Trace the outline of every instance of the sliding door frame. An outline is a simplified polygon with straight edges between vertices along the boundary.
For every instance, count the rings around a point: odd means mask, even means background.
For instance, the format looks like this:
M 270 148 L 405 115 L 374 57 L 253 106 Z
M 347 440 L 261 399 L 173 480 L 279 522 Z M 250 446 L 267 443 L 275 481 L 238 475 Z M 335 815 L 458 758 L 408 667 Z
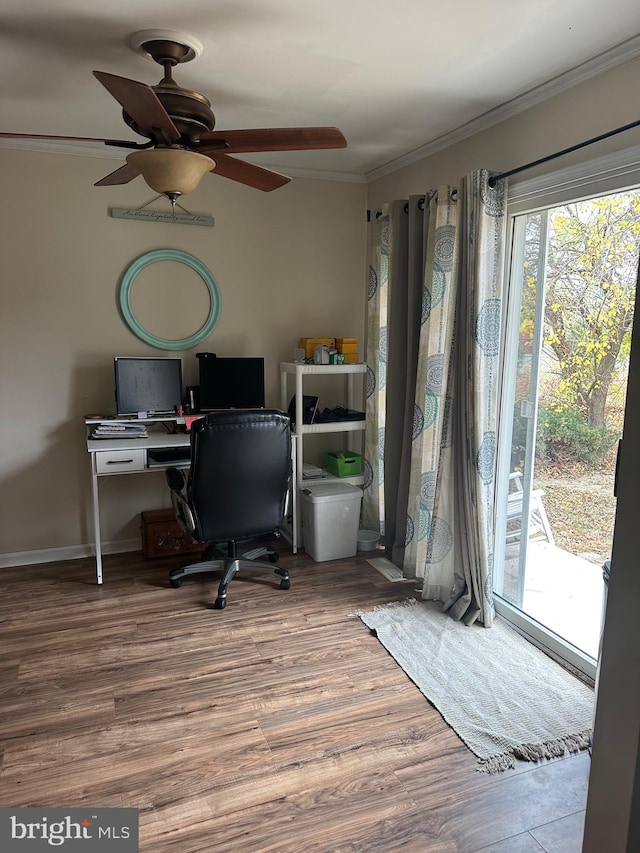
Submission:
M 503 590 L 506 532 L 506 504 L 510 466 L 511 442 L 505 440 L 505 434 L 511 434 L 515 396 L 514 382 L 518 350 L 518 323 L 520 304 L 513 291 L 521 287 L 524 238 L 524 215 L 545 211 L 563 204 L 636 189 L 640 186 L 640 145 L 629 149 L 529 180 L 509 183 L 507 200 L 507 244 L 505 277 L 506 287 L 504 303 L 506 307 L 503 325 L 504 352 L 502 373 L 503 381 L 498 450 L 498 487 L 496 491 L 496 526 L 494 590 L 494 602 L 497 613 L 528 639 L 553 657 L 566 662 L 590 680 L 595 680 L 597 661 L 504 599 L 496 590 Z

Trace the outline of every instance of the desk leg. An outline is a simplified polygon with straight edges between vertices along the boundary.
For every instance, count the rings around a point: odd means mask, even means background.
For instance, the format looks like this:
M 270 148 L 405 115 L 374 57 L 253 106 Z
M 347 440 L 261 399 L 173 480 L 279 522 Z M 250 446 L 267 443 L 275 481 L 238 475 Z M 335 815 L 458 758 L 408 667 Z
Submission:
M 101 585 L 103 581 L 102 568 L 102 559 L 101 542 L 100 519 L 98 484 L 98 477 L 94 469 L 92 471 L 92 487 L 93 509 L 94 535 L 97 584 Z M 95 464 L 94 460 L 91 461 Z

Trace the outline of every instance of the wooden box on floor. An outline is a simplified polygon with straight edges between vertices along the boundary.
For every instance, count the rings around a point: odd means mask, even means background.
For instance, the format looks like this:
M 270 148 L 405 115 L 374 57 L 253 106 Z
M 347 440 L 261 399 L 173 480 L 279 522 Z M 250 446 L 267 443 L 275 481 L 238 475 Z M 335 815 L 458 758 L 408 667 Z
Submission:
M 179 554 L 200 554 L 204 549 L 203 545 L 193 541 L 190 535 L 181 529 L 176 520 L 174 511 L 171 508 L 141 512 L 142 546 L 144 558 L 151 559 Z

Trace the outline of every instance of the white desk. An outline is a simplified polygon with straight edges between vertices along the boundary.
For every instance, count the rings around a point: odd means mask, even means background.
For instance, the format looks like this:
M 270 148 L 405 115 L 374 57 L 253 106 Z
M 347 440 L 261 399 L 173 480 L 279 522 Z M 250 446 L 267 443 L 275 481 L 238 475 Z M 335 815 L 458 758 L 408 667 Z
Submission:
M 92 500 L 97 584 L 103 584 L 99 494 L 99 478 L 123 474 L 163 472 L 170 467 L 185 468 L 189 467 L 189 461 L 169 461 L 159 464 L 149 459 L 148 450 L 184 447 L 190 447 L 190 433 L 171 433 L 149 429 L 147 438 L 87 438 L 87 449 L 90 455 L 92 482 Z M 92 428 L 100 423 L 117 421 L 123 423 L 145 424 L 149 427 L 164 424 L 170 428 L 185 424 L 185 417 L 174 416 L 153 418 L 145 420 L 116 418 L 107 418 L 94 420 L 85 419 L 88 437 Z M 292 484 L 296 483 L 296 466 L 295 441 L 292 440 Z M 297 490 L 293 486 L 291 492 L 293 519 L 297 514 Z M 297 552 L 297 538 L 294 524 L 292 545 L 294 554 Z
M 149 459 L 147 451 L 155 449 L 164 449 L 190 446 L 190 435 L 186 433 L 172 433 L 149 429 L 147 438 L 87 438 L 87 449 L 90 455 L 92 480 L 93 517 L 97 583 L 101 584 L 103 580 L 99 494 L 99 478 L 124 474 L 162 472 L 169 467 L 189 467 L 189 461 L 169 461 L 162 464 L 158 464 Z M 146 424 L 148 428 L 156 424 L 165 424 L 169 429 L 184 423 L 185 418 L 173 417 L 151 418 L 147 420 L 129 419 L 116 419 L 122 423 Z M 99 420 L 85 419 L 88 437 L 92 427 L 107 421 L 113 422 L 116 418 Z

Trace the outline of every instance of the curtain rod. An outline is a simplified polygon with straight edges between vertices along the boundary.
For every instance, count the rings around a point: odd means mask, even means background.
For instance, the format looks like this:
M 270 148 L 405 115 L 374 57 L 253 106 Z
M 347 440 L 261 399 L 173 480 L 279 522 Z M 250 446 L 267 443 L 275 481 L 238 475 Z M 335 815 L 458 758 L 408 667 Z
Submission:
M 511 170 L 493 175 L 487 180 L 490 187 L 494 187 L 498 180 L 508 177 L 572 152 L 636 127 L 640 125 L 640 120 L 630 123 L 557 152 Z
M 417 202 L 417 208 L 422 211 L 424 208 L 426 199 L 422 195 Z M 379 209 L 374 212 L 376 219 L 380 219 L 383 210 Z M 409 210 L 409 203 L 405 202 L 403 209 L 405 214 L 408 214 Z M 372 210 L 367 210 L 367 222 L 371 221 Z
M 425 206 L 426 200 L 426 196 L 420 196 L 417 202 L 417 208 L 421 211 L 423 211 Z M 450 196 L 453 201 L 457 198 L 457 188 L 452 188 Z M 383 210 L 379 209 L 374 212 L 376 219 L 380 219 Z M 405 214 L 409 214 L 409 203 L 405 202 L 403 209 Z M 371 217 L 372 211 L 368 209 L 366 213 L 367 215 L 367 222 L 371 222 Z M 429 197 L 435 197 L 437 200 L 437 192 L 432 192 Z

